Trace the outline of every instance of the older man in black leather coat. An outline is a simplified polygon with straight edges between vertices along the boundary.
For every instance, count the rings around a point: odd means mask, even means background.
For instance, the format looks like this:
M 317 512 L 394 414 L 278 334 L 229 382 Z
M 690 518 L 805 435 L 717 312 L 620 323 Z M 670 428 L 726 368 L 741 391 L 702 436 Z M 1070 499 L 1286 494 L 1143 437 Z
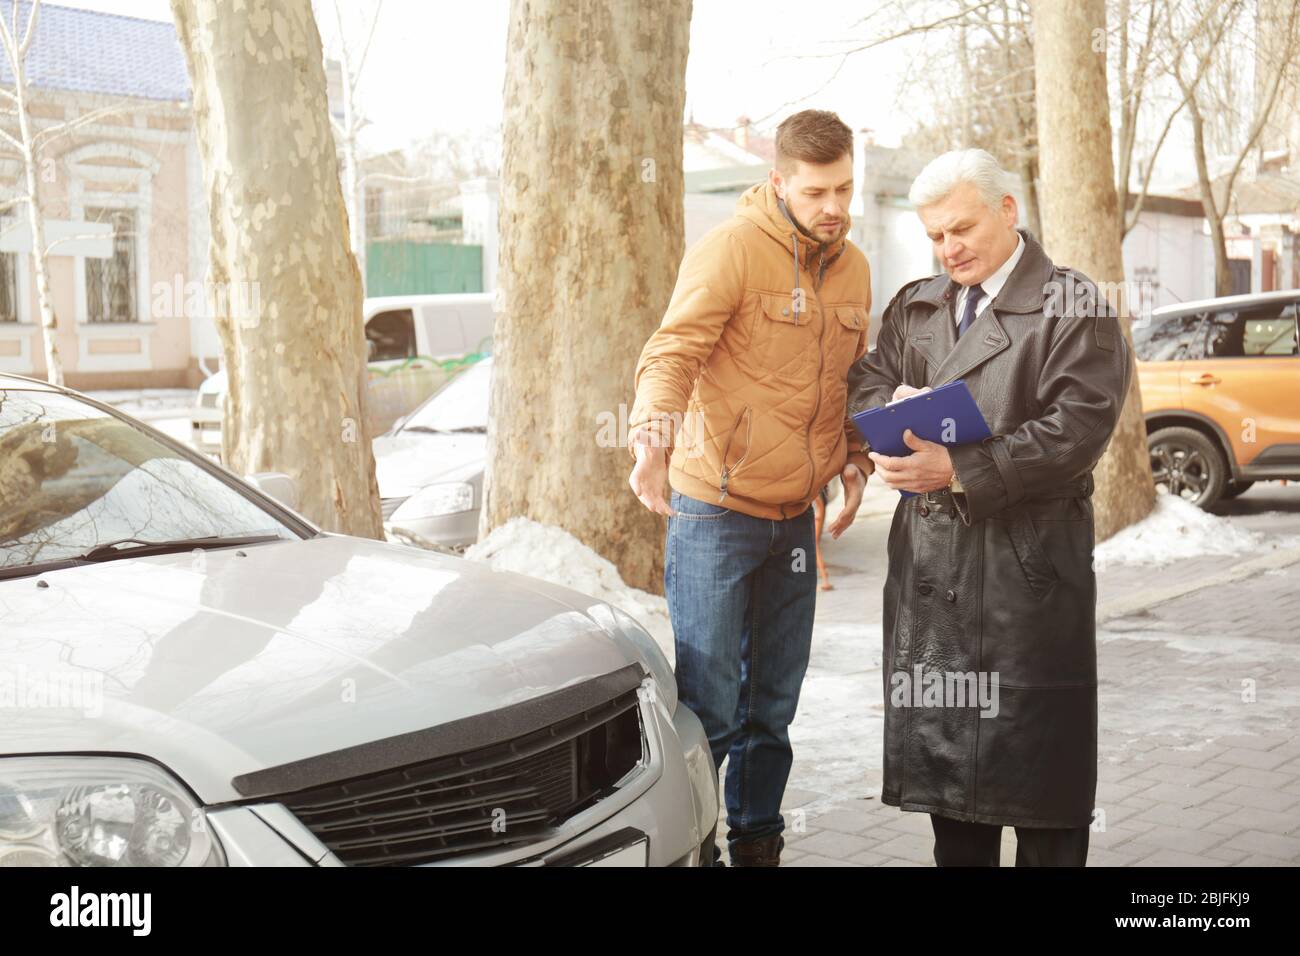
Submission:
M 946 273 L 907 284 L 886 307 L 876 347 L 850 370 L 848 408 L 854 412 L 963 378 L 992 431 L 992 438 L 947 446 L 905 435 L 913 454 L 895 458 L 871 452 L 878 476 L 892 488 L 923 493 L 899 502 L 889 534 L 882 665 L 886 693 L 883 802 L 931 814 L 938 865 L 998 865 L 1001 828 L 1017 828 L 1017 865 L 1085 865 L 1096 789 L 1097 735 L 1094 544 L 1091 473 L 1117 422 L 1133 372 L 1131 354 L 1115 314 L 1086 276 L 1053 264 L 1033 236 L 1016 228 L 1016 200 L 1006 191 L 1007 176 L 983 150 L 962 150 L 936 158 L 915 182 L 911 195 Z

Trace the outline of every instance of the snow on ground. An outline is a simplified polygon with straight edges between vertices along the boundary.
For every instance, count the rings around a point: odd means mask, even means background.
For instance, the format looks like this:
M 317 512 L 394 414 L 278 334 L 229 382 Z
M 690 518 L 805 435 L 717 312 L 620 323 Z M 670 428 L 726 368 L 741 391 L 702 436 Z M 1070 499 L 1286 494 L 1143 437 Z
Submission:
M 1112 565 L 1164 565 L 1177 560 L 1208 555 L 1233 555 L 1292 546 L 1300 542 L 1295 536 L 1276 537 L 1249 530 L 1230 519 L 1205 512 L 1180 497 L 1159 493 L 1152 513 L 1141 521 L 1124 529 L 1095 547 L 1094 554 L 1097 570 Z
M 881 670 L 881 626 L 878 619 L 855 624 L 825 622 L 816 624 L 807 674 L 801 689 L 796 717 L 788 732 L 796 755 L 790 785 L 830 795 L 832 799 L 879 797 L 879 788 L 867 786 L 867 768 L 882 767 L 884 698 Z M 822 807 L 819 801 L 806 809 L 812 814 Z
M 93 390 L 83 393 L 96 400 L 112 406 L 124 413 L 147 421 L 153 414 L 171 418 L 179 413 L 184 416 L 198 401 L 198 391 L 193 389 L 177 389 L 150 388 L 144 389 Z
M 486 563 L 494 569 L 519 573 L 575 590 L 619 608 L 633 617 L 654 637 L 670 662 L 674 661 L 673 633 L 665 599 L 626 585 L 614 565 L 563 529 L 542 524 L 526 517 L 516 517 L 495 529 L 485 538 L 466 550 L 464 557 Z

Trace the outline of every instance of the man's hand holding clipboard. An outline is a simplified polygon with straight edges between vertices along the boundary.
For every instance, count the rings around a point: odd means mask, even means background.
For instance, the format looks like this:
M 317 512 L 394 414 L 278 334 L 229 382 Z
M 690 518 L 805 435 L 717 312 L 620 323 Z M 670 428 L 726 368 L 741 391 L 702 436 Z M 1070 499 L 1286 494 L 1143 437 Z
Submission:
M 960 491 L 960 486 L 954 486 L 956 476 L 946 444 L 955 444 L 979 440 L 990 435 L 988 427 L 976 408 L 964 383 L 959 380 L 945 386 L 934 394 L 945 410 L 951 405 L 958 418 L 940 418 L 938 414 L 931 416 L 939 423 L 959 424 L 963 431 L 959 440 L 949 440 L 946 428 L 941 443 L 918 436 L 911 428 L 904 428 L 901 434 L 902 449 L 895 434 L 889 434 L 891 405 L 934 391 L 928 387 L 916 388 L 903 384 L 895 389 L 892 400 L 883 408 L 872 409 L 854 416 L 855 421 L 870 446 L 899 453 L 892 455 L 873 450 L 868 453 L 883 483 L 907 496 L 946 489 Z M 899 420 L 906 421 L 912 419 L 912 414 L 899 414 Z M 926 429 L 934 425 L 926 420 Z M 904 448 L 911 451 L 903 455 Z

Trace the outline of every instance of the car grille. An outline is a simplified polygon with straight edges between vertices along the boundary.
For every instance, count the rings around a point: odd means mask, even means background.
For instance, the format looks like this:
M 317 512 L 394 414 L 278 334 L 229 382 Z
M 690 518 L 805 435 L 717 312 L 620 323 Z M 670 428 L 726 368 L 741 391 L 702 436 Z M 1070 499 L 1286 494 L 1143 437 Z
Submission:
M 643 759 L 643 741 L 636 690 L 630 690 L 609 701 L 514 739 L 471 751 L 282 796 L 279 800 L 345 864 L 355 866 L 413 865 L 542 839 L 562 822 L 612 792 L 615 784 Z
M 395 512 L 407 499 L 406 497 L 393 497 L 381 499 L 381 509 L 384 520 L 389 520 Z

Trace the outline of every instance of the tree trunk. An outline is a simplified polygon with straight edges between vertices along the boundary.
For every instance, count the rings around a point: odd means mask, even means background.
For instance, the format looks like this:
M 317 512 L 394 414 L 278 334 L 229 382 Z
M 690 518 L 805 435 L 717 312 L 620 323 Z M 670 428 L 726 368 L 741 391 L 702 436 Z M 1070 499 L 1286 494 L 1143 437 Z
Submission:
M 667 308 L 683 249 L 682 125 L 691 0 L 665 0 L 656 4 L 590 4 L 564 0 L 512 0 L 504 108 L 499 287 L 503 298 L 495 329 L 487 474 L 480 537 L 516 515 L 563 528 L 616 564 L 627 584 L 662 593 L 664 520 L 644 509 L 627 486 L 632 461 L 626 450 L 626 420 L 636 359 Z
M 1041 238 L 1042 224 L 1040 210 L 1037 163 L 1029 158 L 1021 161 L 1019 172 L 1025 199 L 1025 206 L 1026 228 L 1036 237 Z
M 382 527 L 373 457 L 364 425 L 366 373 L 360 275 L 348 243 L 348 227 L 327 107 L 321 43 L 309 0 L 251 0 L 234 6 L 218 0 L 171 0 L 192 83 L 195 122 L 208 199 L 211 236 L 208 288 L 230 378 L 223 426 L 223 452 L 231 468 L 241 473 L 276 471 L 288 474 L 298 484 L 299 510 L 328 530 L 380 538 Z
M 1233 294 L 1233 278 L 1227 254 L 1224 218 L 1230 198 L 1225 192 L 1221 205 L 1214 193 L 1213 179 L 1208 165 L 1205 139 L 1203 115 L 1194 93 L 1189 98 L 1188 107 L 1193 129 L 1194 151 L 1203 211 L 1210 233 L 1211 244 L 1215 259 L 1215 278 L 1216 296 L 1227 296 Z
M 1105 52 L 1105 0 L 1077 0 L 1068 4 L 1050 0 L 1035 0 L 1033 7 L 1041 210 L 1044 246 L 1053 260 L 1081 271 L 1099 284 L 1124 282 L 1124 273 L 1120 236 L 1120 215 L 1112 160 Z M 1096 537 L 1099 542 L 1148 514 L 1155 500 L 1136 370 L 1122 414 L 1105 454 L 1094 470 Z M 1131 332 L 1127 318 L 1120 318 L 1121 331 L 1132 346 Z
M 14 80 L 13 102 L 19 125 L 19 140 L 22 152 L 31 238 L 31 251 L 37 286 L 37 300 L 42 332 L 42 339 L 47 381 L 58 386 L 64 385 L 64 371 L 57 343 L 58 325 L 49 283 L 48 252 L 45 242 L 44 215 L 39 193 L 38 160 L 29 110 L 25 55 L 18 47 L 24 37 L 16 34 L 10 38 L 14 46 L 9 61 Z M 20 270 L 19 282 L 26 280 Z M 28 28 L 35 30 L 34 20 Z

